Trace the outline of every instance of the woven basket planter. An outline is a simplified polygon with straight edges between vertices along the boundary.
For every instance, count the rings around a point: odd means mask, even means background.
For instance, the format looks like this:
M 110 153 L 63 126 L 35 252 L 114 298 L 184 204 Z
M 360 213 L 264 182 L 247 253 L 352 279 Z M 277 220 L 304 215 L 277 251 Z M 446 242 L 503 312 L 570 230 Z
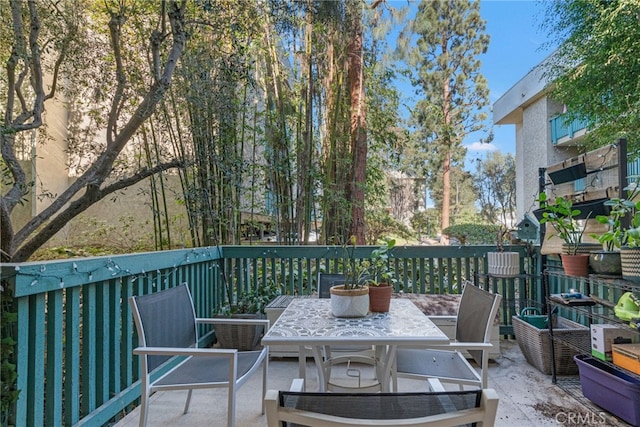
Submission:
M 263 325 L 239 325 L 217 324 L 215 327 L 215 333 L 218 343 L 221 348 L 227 348 L 236 349 L 240 351 L 249 351 L 254 350 L 259 346 L 261 338 L 265 332 Z M 267 317 L 262 314 L 235 314 L 231 318 L 248 319 L 262 319 Z
M 640 283 L 640 247 L 635 248 L 621 248 L 621 261 L 622 273 L 623 279 L 637 283 Z
M 556 317 L 554 329 L 553 327 L 556 375 L 578 375 L 578 368 L 573 359 L 574 355 L 583 353 L 590 348 L 590 330 L 585 326 L 561 317 Z M 512 323 L 517 342 L 527 362 L 543 373 L 548 375 L 552 373 L 551 347 L 549 329 L 540 329 L 524 321 L 518 316 L 512 316 Z

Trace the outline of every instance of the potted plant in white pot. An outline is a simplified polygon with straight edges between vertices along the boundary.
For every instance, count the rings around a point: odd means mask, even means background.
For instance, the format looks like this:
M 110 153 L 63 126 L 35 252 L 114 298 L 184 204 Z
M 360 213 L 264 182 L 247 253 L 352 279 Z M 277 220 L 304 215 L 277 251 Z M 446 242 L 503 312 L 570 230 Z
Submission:
M 487 252 L 487 273 L 496 277 L 514 277 L 520 273 L 520 258 L 518 252 L 509 251 L 505 251 L 504 244 L 510 237 L 510 231 L 504 224 L 500 224 L 496 232 L 496 252 Z
M 562 263 L 565 274 L 573 276 L 586 276 L 588 273 L 589 261 L 589 254 L 578 252 L 587 221 L 591 214 L 589 211 L 584 220 L 584 224 L 578 223 L 578 218 L 583 213 L 578 209 L 574 209 L 572 201 L 561 197 L 557 197 L 554 204 L 549 204 L 547 200 L 547 196 L 544 192 L 539 195 L 537 200 L 543 209 L 542 216 L 540 220 L 540 224 L 548 224 L 554 227 L 554 232 L 549 234 L 548 237 L 558 236 L 564 242 L 563 249 L 566 252 L 561 254 Z
M 330 290 L 331 306 L 332 314 L 337 317 L 363 317 L 367 315 L 369 311 L 369 288 L 366 284 L 367 276 L 367 270 L 362 267 L 362 263 L 358 263 L 355 258 L 355 249 L 356 239 L 353 235 L 350 239 L 350 246 L 345 245 L 343 248 L 346 254 L 343 264 L 343 272 L 345 279 L 343 284 L 332 286 Z

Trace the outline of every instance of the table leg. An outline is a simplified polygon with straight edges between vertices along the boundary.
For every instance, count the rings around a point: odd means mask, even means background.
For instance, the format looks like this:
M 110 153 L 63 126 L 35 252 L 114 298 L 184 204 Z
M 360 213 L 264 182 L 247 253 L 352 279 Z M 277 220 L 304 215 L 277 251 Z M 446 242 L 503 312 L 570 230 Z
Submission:
M 299 370 L 299 378 L 303 378 L 303 390 L 301 391 L 306 391 L 306 382 L 307 384 L 306 375 L 306 347 L 304 346 L 299 346 L 298 358 Z
M 392 369 L 395 363 L 397 346 L 395 345 L 390 345 L 386 346 L 376 346 L 376 354 L 381 362 L 379 367 L 377 367 L 377 372 L 380 383 L 381 391 L 384 392 L 390 392 L 391 374 Z
M 322 346 L 315 345 L 310 348 L 312 348 L 312 352 L 318 373 L 318 388 L 319 392 L 326 392 L 326 384 L 324 363 L 324 359 L 322 356 Z

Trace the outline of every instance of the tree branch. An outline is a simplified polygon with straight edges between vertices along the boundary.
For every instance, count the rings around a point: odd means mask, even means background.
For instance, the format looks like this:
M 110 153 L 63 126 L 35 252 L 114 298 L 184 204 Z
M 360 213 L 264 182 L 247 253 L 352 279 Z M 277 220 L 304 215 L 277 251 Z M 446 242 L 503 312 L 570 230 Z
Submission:
M 63 227 L 70 221 L 97 202 L 103 199 L 110 194 L 133 185 L 157 173 L 184 165 L 183 161 L 176 159 L 170 162 L 157 165 L 151 168 L 144 169 L 133 175 L 105 187 L 101 189 L 96 185 L 91 184 L 86 186 L 86 192 L 79 198 L 70 203 L 67 208 L 61 211 L 43 227 L 37 232 L 33 234 L 29 234 L 30 238 L 27 242 L 18 247 L 14 253 L 9 255 L 12 262 L 22 262 L 27 260 L 31 254 L 57 233 Z
M 13 238 L 10 247 L 6 247 L 3 241 L 3 250 L 11 255 L 13 248 L 21 248 L 14 254 L 20 259 L 24 260 L 49 238 L 61 229 L 67 221 L 86 209 L 92 204 L 104 197 L 103 192 L 99 188 L 110 175 L 115 161 L 121 152 L 142 125 L 154 112 L 158 103 L 162 100 L 171 83 L 174 72 L 186 44 L 186 31 L 184 27 L 184 15 L 187 1 L 171 1 L 168 14 L 173 36 L 173 44 L 166 57 L 165 67 L 159 79 L 150 88 L 136 110 L 117 136 L 111 142 L 107 136 L 107 148 L 86 171 L 46 208 L 21 228 Z M 123 184 L 114 184 L 108 188 L 111 192 L 127 186 Z M 83 188 L 87 188 L 85 194 L 76 200 L 72 201 Z M 39 55 L 33 54 L 31 60 L 39 60 Z M 110 130 L 115 128 L 115 121 L 108 126 Z M 44 99 L 42 93 L 38 100 Z M 38 71 L 42 74 L 42 69 L 38 67 Z M 5 136 L 3 134 L 3 150 Z M 44 228 L 39 230 L 45 224 Z

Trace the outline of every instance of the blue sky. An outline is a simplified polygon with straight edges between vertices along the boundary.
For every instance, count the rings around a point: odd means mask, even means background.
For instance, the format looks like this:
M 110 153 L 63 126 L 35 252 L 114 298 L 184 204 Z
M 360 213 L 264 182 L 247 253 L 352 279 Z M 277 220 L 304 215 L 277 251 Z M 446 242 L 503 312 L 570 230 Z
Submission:
M 491 105 L 504 94 L 504 93 L 551 53 L 549 49 L 543 49 L 543 45 L 550 40 L 540 27 L 546 6 L 543 1 L 512 0 L 508 1 L 490 0 L 481 0 L 481 14 L 487 22 L 486 31 L 491 37 L 488 53 L 481 57 L 482 65 L 482 71 L 489 84 Z M 494 126 L 494 139 L 492 144 L 480 146 L 472 137 L 464 141 L 469 151 L 467 158 L 470 160 L 482 156 L 487 150 L 496 149 L 506 153 L 515 153 L 515 125 L 510 125 Z M 473 165 L 467 164 L 467 169 Z
M 489 84 L 491 105 L 524 76 L 551 53 L 550 49 L 543 50 L 544 45 L 549 39 L 540 27 L 546 7 L 544 0 L 481 0 L 481 14 L 486 22 L 486 31 L 491 37 L 488 52 L 480 57 L 482 65 L 481 70 Z M 465 169 L 475 171 L 475 159 L 484 157 L 488 151 L 497 150 L 507 153 L 515 153 L 515 126 L 511 125 L 493 126 L 495 140 L 490 144 L 481 144 L 478 139 L 486 137 L 486 131 L 470 135 L 463 141 L 468 150 Z M 403 96 L 409 105 L 415 102 L 416 95 L 407 80 L 399 77 L 398 82 L 404 92 Z M 396 7 L 403 7 L 409 5 L 414 14 L 420 0 L 387 0 Z M 487 129 L 492 125 L 491 114 L 487 123 Z M 393 32 L 394 37 L 398 33 Z

